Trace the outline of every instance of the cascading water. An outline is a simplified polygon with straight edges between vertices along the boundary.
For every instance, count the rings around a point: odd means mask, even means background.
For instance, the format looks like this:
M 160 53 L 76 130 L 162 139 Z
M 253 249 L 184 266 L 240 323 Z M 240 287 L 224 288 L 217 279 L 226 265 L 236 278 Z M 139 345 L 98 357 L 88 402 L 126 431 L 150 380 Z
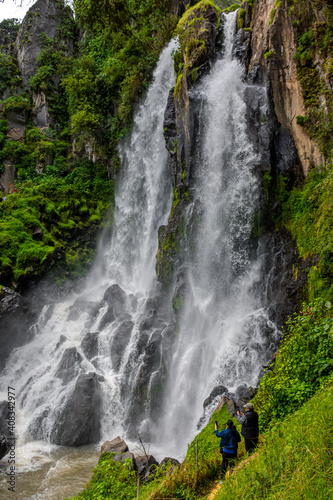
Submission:
M 231 391 L 241 384 L 256 385 L 261 366 L 269 356 L 271 345 L 276 343 L 278 332 L 269 320 L 263 295 L 257 292 L 261 275 L 261 258 L 251 245 L 251 229 L 254 212 L 259 202 L 258 187 L 255 170 L 260 160 L 247 137 L 242 69 L 231 56 L 236 14 L 226 17 L 224 56 L 192 92 L 191 98 L 200 103 L 200 136 L 191 192 L 193 199 L 187 214 L 189 225 L 196 219 L 193 245 L 188 245 L 186 291 L 181 315 L 178 319 L 178 336 L 170 297 L 158 285 L 154 271 L 158 228 L 167 221 L 172 199 L 171 173 L 163 136 L 163 119 L 169 91 L 174 82 L 171 52 L 175 45 L 174 41 L 163 51 L 146 99 L 136 112 L 131 136 L 120 145 L 121 175 L 117 184 L 116 205 L 111 240 L 104 236 L 101 240 L 95 265 L 87 280 L 88 285 L 82 293 L 61 303 L 44 307 L 34 330 L 34 340 L 12 353 L 1 378 L 2 387 L 13 386 L 17 392 L 19 454 L 29 470 L 38 467 L 52 447 L 49 443 L 72 446 L 112 438 L 119 434 L 136 440 L 138 431 L 146 440 L 150 439 L 166 454 L 182 455 L 202 413 L 202 402 L 215 384 L 225 384 Z M 62 498 L 44 492 L 40 496 L 23 498 Z
M 182 311 L 179 320 L 179 330 L 170 369 L 170 376 L 165 397 L 165 415 L 161 433 L 169 447 L 172 442 L 176 445 L 170 451 L 184 449 L 195 432 L 197 423 L 202 414 L 202 403 L 215 385 L 224 385 L 232 392 L 241 384 L 256 387 L 262 366 L 276 344 L 279 333 L 276 327 L 269 319 L 264 296 L 256 292 L 261 275 L 261 257 L 256 253 L 253 257 L 253 247 L 251 243 L 252 227 L 255 210 L 259 208 L 259 189 L 256 171 L 261 159 L 250 143 L 247 133 L 246 108 L 244 97 L 246 85 L 243 81 L 243 69 L 237 60 L 232 58 L 233 43 L 236 24 L 235 12 L 225 18 L 224 35 L 224 56 L 214 64 L 212 72 L 192 91 L 191 100 L 199 102 L 201 109 L 199 119 L 200 127 L 192 186 L 193 202 L 189 210 L 188 219 L 193 218 L 198 226 L 195 232 L 194 245 L 187 259 L 186 289 Z
M 1 378 L 1 387 L 15 387 L 19 411 L 17 421 L 18 451 L 18 470 L 23 470 L 23 462 L 42 466 L 41 455 L 51 453 L 50 445 L 31 445 L 35 440 L 65 445 L 78 445 L 87 442 L 94 442 L 124 433 L 122 425 L 127 406 L 122 402 L 127 398 L 130 402 L 133 382 L 138 376 L 145 357 L 143 348 L 161 339 L 161 320 L 155 320 L 156 314 L 151 301 L 158 288 L 154 268 L 158 243 L 157 232 L 159 226 L 167 221 L 172 199 L 171 177 L 163 134 L 163 118 L 169 90 L 174 81 L 172 51 L 175 45 L 173 40 L 162 53 L 146 98 L 135 114 L 133 127 L 129 138 L 120 145 L 122 173 L 117 186 L 113 233 L 110 242 L 102 240 L 94 268 L 89 276 L 87 288 L 80 295 L 55 305 L 45 306 L 34 329 L 33 341 L 14 351 L 8 360 Z M 76 417 L 81 410 L 84 405 L 82 418 L 85 426 Z M 155 321 L 160 325 L 159 331 L 152 325 Z M 3 393 L 1 399 L 6 400 L 7 395 Z

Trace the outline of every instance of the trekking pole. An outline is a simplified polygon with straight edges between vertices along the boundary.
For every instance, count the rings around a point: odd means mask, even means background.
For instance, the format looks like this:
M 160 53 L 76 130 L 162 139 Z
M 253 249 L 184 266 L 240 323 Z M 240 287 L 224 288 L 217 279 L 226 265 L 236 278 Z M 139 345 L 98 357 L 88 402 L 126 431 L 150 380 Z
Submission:
M 140 479 L 138 474 L 137 479 L 137 500 L 139 500 L 140 490 Z

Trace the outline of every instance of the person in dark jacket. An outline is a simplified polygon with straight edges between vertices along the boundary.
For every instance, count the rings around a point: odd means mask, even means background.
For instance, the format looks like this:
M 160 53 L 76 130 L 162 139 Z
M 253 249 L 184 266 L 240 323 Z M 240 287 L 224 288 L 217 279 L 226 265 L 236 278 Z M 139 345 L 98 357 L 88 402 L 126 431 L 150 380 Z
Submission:
M 220 450 L 222 454 L 223 459 L 221 471 L 221 481 L 222 481 L 226 473 L 228 466 L 232 467 L 235 463 L 235 459 L 237 458 L 238 443 L 242 440 L 232 420 L 231 419 L 227 421 L 227 428 L 218 433 L 218 425 L 215 420 L 215 431 L 216 436 L 221 438 L 220 443 Z
M 251 454 L 257 446 L 258 442 L 259 430 L 259 418 L 257 412 L 255 412 L 251 403 L 247 403 L 244 407 L 245 413 L 237 411 L 237 419 L 242 425 L 241 434 L 243 435 L 245 442 L 245 446 L 247 453 Z

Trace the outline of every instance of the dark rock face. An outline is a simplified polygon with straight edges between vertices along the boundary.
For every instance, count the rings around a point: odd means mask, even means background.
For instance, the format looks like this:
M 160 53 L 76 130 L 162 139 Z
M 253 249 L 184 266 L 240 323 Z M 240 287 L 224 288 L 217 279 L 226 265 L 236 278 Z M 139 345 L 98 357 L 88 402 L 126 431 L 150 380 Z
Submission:
M 115 284 L 106 289 L 103 298 L 104 301 L 108 303 L 111 308 L 113 309 L 114 313 L 118 314 L 123 312 L 127 297 L 125 292 L 116 284 Z
M 81 355 L 74 346 L 65 350 L 62 357 L 55 375 L 62 380 L 65 385 L 76 377 L 80 371 L 80 364 L 83 359 Z
M 9 440 L 10 442 L 9 436 L 8 419 L 7 421 L 8 413 L 8 402 L 3 400 L 0 404 L 0 461 L 9 451 Z
M 99 324 L 99 329 L 102 330 L 109 324 L 113 322 L 116 318 L 114 314 L 113 309 L 111 306 L 106 313 L 103 316 Z
M 221 385 L 215 387 L 214 388 L 211 392 L 208 398 L 204 401 L 203 406 L 204 408 L 210 404 L 211 404 L 214 399 L 218 396 L 222 396 L 224 394 L 228 392 L 228 390 L 225 386 Z
M 244 402 L 248 402 L 251 398 L 251 392 L 248 387 L 244 385 L 245 386 L 241 386 L 237 387 L 235 394 L 235 399 L 238 400 L 243 400 Z
M 13 348 L 20 346 L 30 341 L 33 337 L 33 333 L 29 328 L 29 318 L 27 314 L 27 308 L 24 300 L 22 296 L 16 292 L 4 286 L 3 285 L 0 294 L 0 371 L 5 366 L 6 360 Z
M 167 226 L 162 226 L 159 230 L 159 249 L 156 268 L 158 279 L 164 285 L 170 285 L 173 279 L 181 273 L 184 275 L 182 255 L 186 244 L 190 245 L 190 241 L 186 241 L 186 230 L 191 231 L 184 220 L 184 214 L 188 205 L 188 194 L 191 188 L 191 178 L 194 172 L 196 164 L 196 147 L 199 134 L 199 124 L 200 104 L 193 99 L 191 91 L 200 80 L 202 76 L 208 73 L 213 62 L 217 57 L 222 45 L 222 32 L 223 20 L 217 29 L 217 17 L 214 9 L 209 7 L 205 10 L 194 9 L 187 20 L 192 23 L 196 18 L 195 24 L 196 36 L 203 38 L 205 45 L 205 51 L 194 51 L 187 60 L 186 65 L 187 69 L 183 74 L 180 86 L 180 90 L 175 93 L 175 89 L 170 90 L 163 124 L 166 146 L 170 155 L 174 188 L 176 188 L 180 199 L 173 210 Z M 192 72 L 195 68 L 195 78 L 193 82 Z
M 98 337 L 99 333 L 97 332 L 88 332 L 84 337 L 81 342 L 81 344 L 82 350 L 85 356 L 90 360 L 96 356 L 97 356 L 98 352 Z
M 0 294 L 0 317 L 5 314 L 12 313 L 19 308 L 22 304 L 20 295 L 14 291 L 8 288 L 3 286 L 1 289 Z
M 101 401 L 100 385 L 96 373 L 81 374 L 77 380 L 72 396 L 67 401 L 64 408 L 60 412 L 51 434 L 51 443 L 66 446 L 79 446 L 97 442 L 100 438 L 100 423 Z
M 126 347 L 130 339 L 133 328 L 134 325 L 132 321 L 127 320 L 121 323 L 114 333 L 111 340 L 111 355 L 112 365 L 114 370 L 118 371 L 120 366 L 121 361 Z
M 129 449 L 125 441 L 123 440 L 118 436 L 119 437 L 117 437 L 110 441 L 105 441 L 102 445 L 101 450 L 102 454 L 104 452 L 122 454 L 126 453 Z
M 0 434 L 0 460 L 8 453 L 9 449 L 6 436 L 2 434 Z

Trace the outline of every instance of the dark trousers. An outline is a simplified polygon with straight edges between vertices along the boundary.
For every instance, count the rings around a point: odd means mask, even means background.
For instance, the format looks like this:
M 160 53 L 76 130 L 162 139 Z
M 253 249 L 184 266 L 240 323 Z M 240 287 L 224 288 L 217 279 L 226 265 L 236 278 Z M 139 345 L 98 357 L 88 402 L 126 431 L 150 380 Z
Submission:
M 244 438 L 245 442 L 245 448 L 247 453 L 251 454 L 257 446 L 258 444 L 258 438 Z
M 228 466 L 231 468 L 235 465 L 235 459 L 237 458 L 237 454 L 233 454 L 222 451 L 222 455 L 223 459 L 221 471 L 221 479 L 223 479 L 226 473 Z

